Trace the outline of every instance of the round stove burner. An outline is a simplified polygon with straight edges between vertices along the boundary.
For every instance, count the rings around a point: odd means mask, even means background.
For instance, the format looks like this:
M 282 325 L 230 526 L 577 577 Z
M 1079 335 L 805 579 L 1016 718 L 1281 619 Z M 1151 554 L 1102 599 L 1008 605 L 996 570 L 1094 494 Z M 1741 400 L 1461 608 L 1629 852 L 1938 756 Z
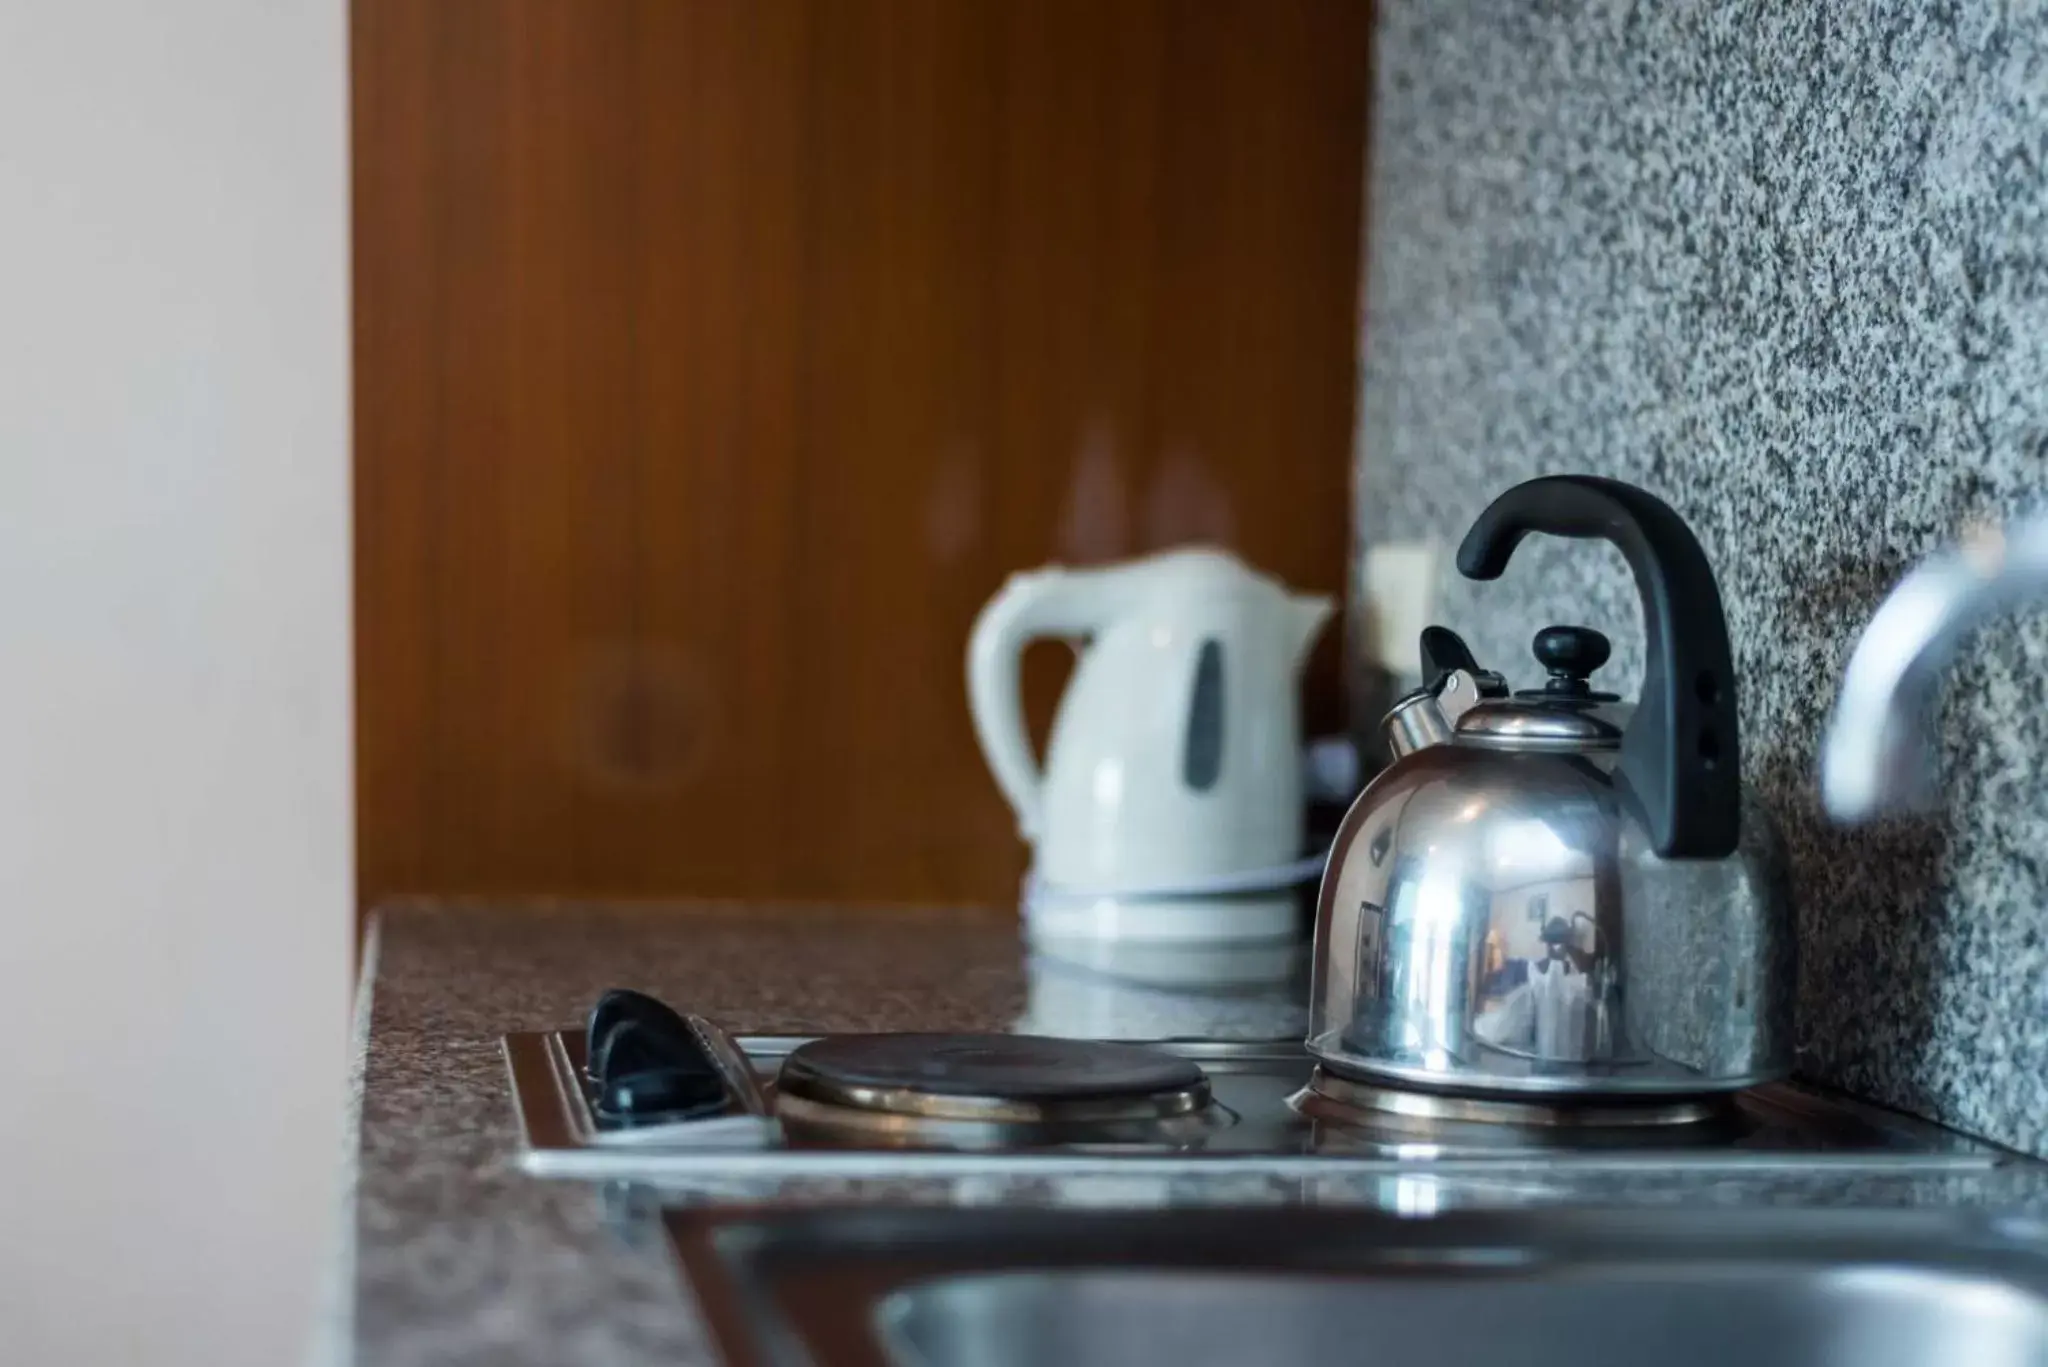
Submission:
M 1211 1128 L 1210 1086 L 1202 1070 L 1189 1060 L 1161 1050 L 1112 1042 L 998 1034 L 889 1034 L 828 1037 L 801 1045 L 785 1058 L 776 1081 L 776 1113 L 799 1135 L 836 1142 L 932 1147 L 1020 1147 L 1049 1144 L 1185 1144 Z
M 878 1034 L 829 1037 L 801 1045 L 786 1057 L 777 1079 L 780 1093 L 825 1104 L 900 1115 L 1029 1123 L 1068 1120 L 1139 1120 L 1191 1113 L 1209 1102 L 1209 1083 L 1200 1068 L 1187 1059 L 1160 1050 L 1111 1042 L 1000 1034 Z
M 1623 1130 L 1700 1125 L 1731 1120 L 1735 1107 L 1726 1097 L 1662 1097 L 1631 1100 L 1608 1097 L 1593 1101 L 1536 1101 L 1432 1092 L 1360 1082 L 1318 1066 L 1297 1102 L 1300 1109 L 1318 1119 L 1376 1125 L 1398 1120 L 1424 1124 L 1487 1125 L 1540 1130 Z

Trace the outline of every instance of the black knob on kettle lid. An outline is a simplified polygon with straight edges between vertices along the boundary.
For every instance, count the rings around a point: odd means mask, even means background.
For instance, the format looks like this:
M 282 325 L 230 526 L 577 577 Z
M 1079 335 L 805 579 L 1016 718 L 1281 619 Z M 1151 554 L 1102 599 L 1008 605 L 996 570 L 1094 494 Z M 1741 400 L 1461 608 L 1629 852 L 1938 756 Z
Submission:
M 1583 696 L 1591 693 L 1586 677 L 1606 663 L 1611 656 L 1611 643 L 1601 632 L 1581 626 L 1554 625 L 1537 632 L 1533 642 L 1533 653 L 1549 674 L 1545 693 Z

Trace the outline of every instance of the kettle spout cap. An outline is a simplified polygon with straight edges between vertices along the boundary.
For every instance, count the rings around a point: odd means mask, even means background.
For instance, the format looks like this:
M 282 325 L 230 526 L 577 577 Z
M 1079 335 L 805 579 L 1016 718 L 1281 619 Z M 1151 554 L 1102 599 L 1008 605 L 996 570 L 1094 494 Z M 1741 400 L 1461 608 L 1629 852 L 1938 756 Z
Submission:
M 1436 696 L 1429 688 L 1414 691 L 1398 701 L 1382 721 L 1382 733 L 1392 757 L 1398 760 L 1418 750 L 1445 743 L 1452 737 L 1452 721 L 1446 716 Z

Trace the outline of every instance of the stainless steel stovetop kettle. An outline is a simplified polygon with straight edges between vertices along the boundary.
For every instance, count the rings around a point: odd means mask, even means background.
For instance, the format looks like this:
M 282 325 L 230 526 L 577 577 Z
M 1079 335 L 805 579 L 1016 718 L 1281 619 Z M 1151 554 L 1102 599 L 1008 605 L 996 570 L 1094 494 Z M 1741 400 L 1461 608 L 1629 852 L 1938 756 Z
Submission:
M 1785 864 L 1768 815 L 1740 787 L 1735 681 L 1718 587 L 1699 541 L 1672 508 L 1643 490 L 1606 478 L 1563 475 L 1532 480 L 1503 493 L 1474 523 L 1457 553 L 1460 572 L 1476 581 L 1498 578 L 1526 534 L 1605 539 L 1621 549 L 1640 591 L 1648 657 L 1641 697 L 1631 705 L 1588 681 L 1610 653 L 1607 639 L 1586 627 L 1553 626 L 1536 633 L 1535 654 L 1550 676 L 1543 686 L 1513 693 L 1448 630 L 1434 626 L 1423 634 L 1426 686 L 1398 702 L 1383 724 L 1396 759 L 1359 796 L 1334 842 L 1320 890 L 1309 1050 L 1331 1071 L 1369 1081 L 1496 1095 L 1665 1095 L 1733 1090 L 1784 1075 L 1791 1063 L 1795 933 Z

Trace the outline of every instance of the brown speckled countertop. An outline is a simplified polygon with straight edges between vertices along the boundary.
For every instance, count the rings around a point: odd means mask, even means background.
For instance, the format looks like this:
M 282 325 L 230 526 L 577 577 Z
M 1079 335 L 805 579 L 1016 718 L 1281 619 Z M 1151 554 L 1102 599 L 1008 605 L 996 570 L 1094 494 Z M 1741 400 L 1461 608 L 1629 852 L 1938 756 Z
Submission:
M 564 905 L 483 906 L 428 904 L 389 908 L 376 919 L 365 953 L 368 1028 L 361 1068 L 361 1145 L 355 1188 L 354 1306 L 342 1309 L 359 1363 L 684 1363 L 716 1361 L 662 1248 L 607 1225 L 604 1202 L 591 1186 L 530 1179 L 514 1167 L 518 1136 L 498 1040 L 503 1033 L 575 1023 L 606 986 L 637 987 L 745 1033 L 801 1034 L 888 1029 L 1011 1029 L 1027 1009 L 1031 983 L 1013 919 L 969 910 L 770 908 L 725 904 L 597 909 Z M 1108 999 L 1125 1007 L 1121 1021 L 1090 1020 L 1091 1029 L 1140 1036 L 1210 1034 L 1257 1038 L 1298 1033 L 1304 1021 L 1294 988 L 1180 997 L 1139 989 Z
M 327 1361 L 369 1364 L 712 1364 L 718 1358 L 652 1223 L 594 1185 L 533 1179 L 516 1168 L 518 1133 L 498 1040 L 503 1033 L 574 1023 L 604 987 L 635 986 L 746 1033 L 808 1034 L 850 1030 L 1055 1028 L 1070 1020 L 1075 1034 L 1268 1038 L 1297 1034 L 1305 1025 L 1298 983 L 1217 993 L 1081 981 L 1025 961 L 1014 920 L 975 911 L 780 909 L 722 904 L 634 908 L 438 905 L 396 906 L 378 917 L 365 948 L 358 1091 L 360 1136 Z M 1303 1201 L 1305 1186 L 1238 1172 L 1152 1185 L 1107 1178 L 780 1184 L 736 1183 L 699 1189 L 694 1200 L 864 1200 L 1102 1204 Z M 2043 1204 L 2040 1177 L 2029 1171 L 1987 1176 L 1876 1178 L 1617 1179 L 1558 1199 Z M 1376 1205 L 1403 1199 L 1382 1176 L 1317 1182 L 1315 1200 Z

